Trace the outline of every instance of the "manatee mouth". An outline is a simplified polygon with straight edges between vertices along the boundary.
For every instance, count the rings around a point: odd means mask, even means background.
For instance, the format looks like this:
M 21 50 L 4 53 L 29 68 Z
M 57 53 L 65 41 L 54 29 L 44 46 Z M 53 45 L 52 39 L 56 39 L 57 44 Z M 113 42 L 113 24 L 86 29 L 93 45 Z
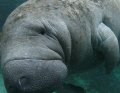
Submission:
M 23 59 L 14 59 L 7 61 L 7 65 L 6 63 L 3 70 L 3 74 L 5 86 L 8 92 L 9 93 L 19 93 L 18 91 L 20 91 L 20 93 L 36 93 L 36 92 L 41 93 L 50 93 L 56 89 L 56 88 L 61 86 L 63 82 L 67 75 L 67 68 L 65 64 L 59 59 L 55 60 L 45 60 L 31 59 L 25 58 Z
M 2 67 L 4 70 L 4 66 L 10 62 L 12 61 L 16 61 L 19 60 L 17 61 L 22 60 L 35 60 L 38 61 L 36 60 L 42 61 L 43 59 L 43 61 L 56 60 L 61 60 L 63 62 L 65 61 L 61 58 L 57 59 L 59 58 L 55 59 L 46 59 L 34 58 L 11 58 L 13 59 L 9 59 L 5 62 L 4 63 Z

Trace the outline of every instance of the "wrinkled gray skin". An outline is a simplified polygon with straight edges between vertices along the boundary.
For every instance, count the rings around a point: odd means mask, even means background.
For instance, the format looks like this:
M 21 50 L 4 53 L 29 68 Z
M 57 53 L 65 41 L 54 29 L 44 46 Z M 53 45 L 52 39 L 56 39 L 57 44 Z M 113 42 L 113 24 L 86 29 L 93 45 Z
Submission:
M 62 84 L 68 73 L 72 73 L 83 72 L 96 67 L 103 64 L 106 68 L 106 73 L 109 74 L 114 68 L 117 64 L 119 60 L 119 47 L 118 42 L 119 44 L 120 20 L 120 11 L 117 5 L 119 3 L 114 0 L 94 0 L 96 1 L 88 0 L 30 0 L 23 4 L 14 11 L 11 14 L 8 18 L 3 28 L 3 32 L 1 40 L 1 64 L 2 70 L 5 86 L 8 92 L 9 93 L 50 93 L 55 90 Z

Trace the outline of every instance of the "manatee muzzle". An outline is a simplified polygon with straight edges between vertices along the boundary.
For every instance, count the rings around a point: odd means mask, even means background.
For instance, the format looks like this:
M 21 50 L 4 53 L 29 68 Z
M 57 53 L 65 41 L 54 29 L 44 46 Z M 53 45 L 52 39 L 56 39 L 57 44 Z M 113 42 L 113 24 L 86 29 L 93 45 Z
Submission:
M 61 86 L 63 82 L 67 75 L 67 68 L 65 64 L 60 60 L 45 60 L 27 59 L 19 60 L 12 60 L 5 65 L 3 69 L 3 74 L 5 86 L 8 92 L 9 93 L 50 93 L 56 89 L 56 88 Z

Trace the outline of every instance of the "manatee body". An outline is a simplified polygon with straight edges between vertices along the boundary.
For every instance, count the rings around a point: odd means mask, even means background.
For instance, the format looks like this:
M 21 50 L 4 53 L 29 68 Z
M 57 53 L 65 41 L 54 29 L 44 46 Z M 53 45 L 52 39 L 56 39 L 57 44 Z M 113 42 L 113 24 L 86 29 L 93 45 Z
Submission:
M 11 13 L 6 22 L 3 28 L 3 32 L 1 40 L 1 64 L 2 70 L 5 86 L 8 92 L 9 93 L 50 93 L 55 90 L 60 86 L 61 86 L 65 79 L 67 74 L 88 71 L 86 70 L 92 69 L 100 65 L 105 65 L 106 69 L 106 73 L 109 74 L 114 68 L 117 64 L 119 60 L 119 44 L 118 38 L 119 40 L 120 25 L 119 27 L 120 21 L 120 13 L 119 8 L 117 5 L 119 2 L 112 0 L 94 0 L 96 1 L 90 0 L 29 0 L 23 4 Z

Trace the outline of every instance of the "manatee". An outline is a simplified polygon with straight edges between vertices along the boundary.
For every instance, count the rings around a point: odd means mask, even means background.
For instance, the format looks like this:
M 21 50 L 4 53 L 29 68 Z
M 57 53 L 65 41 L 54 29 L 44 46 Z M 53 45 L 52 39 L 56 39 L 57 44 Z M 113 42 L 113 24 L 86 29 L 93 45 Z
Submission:
M 120 9 L 118 5 L 120 1 L 110 0 L 29 0 L 15 9 L 8 17 L 3 27 L 1 39 L 1 65 L 4 82 L 6 89 L 8 93 L 50 93 L 54 91 L 61 86 L 64 81 L 68 75 L 75 73 L 81 73 L 97 67 L 102 65 L 105 66 L 107 75 L 111 73 L 111 72 L 119 62 L 119 49 L 120 19 Z

